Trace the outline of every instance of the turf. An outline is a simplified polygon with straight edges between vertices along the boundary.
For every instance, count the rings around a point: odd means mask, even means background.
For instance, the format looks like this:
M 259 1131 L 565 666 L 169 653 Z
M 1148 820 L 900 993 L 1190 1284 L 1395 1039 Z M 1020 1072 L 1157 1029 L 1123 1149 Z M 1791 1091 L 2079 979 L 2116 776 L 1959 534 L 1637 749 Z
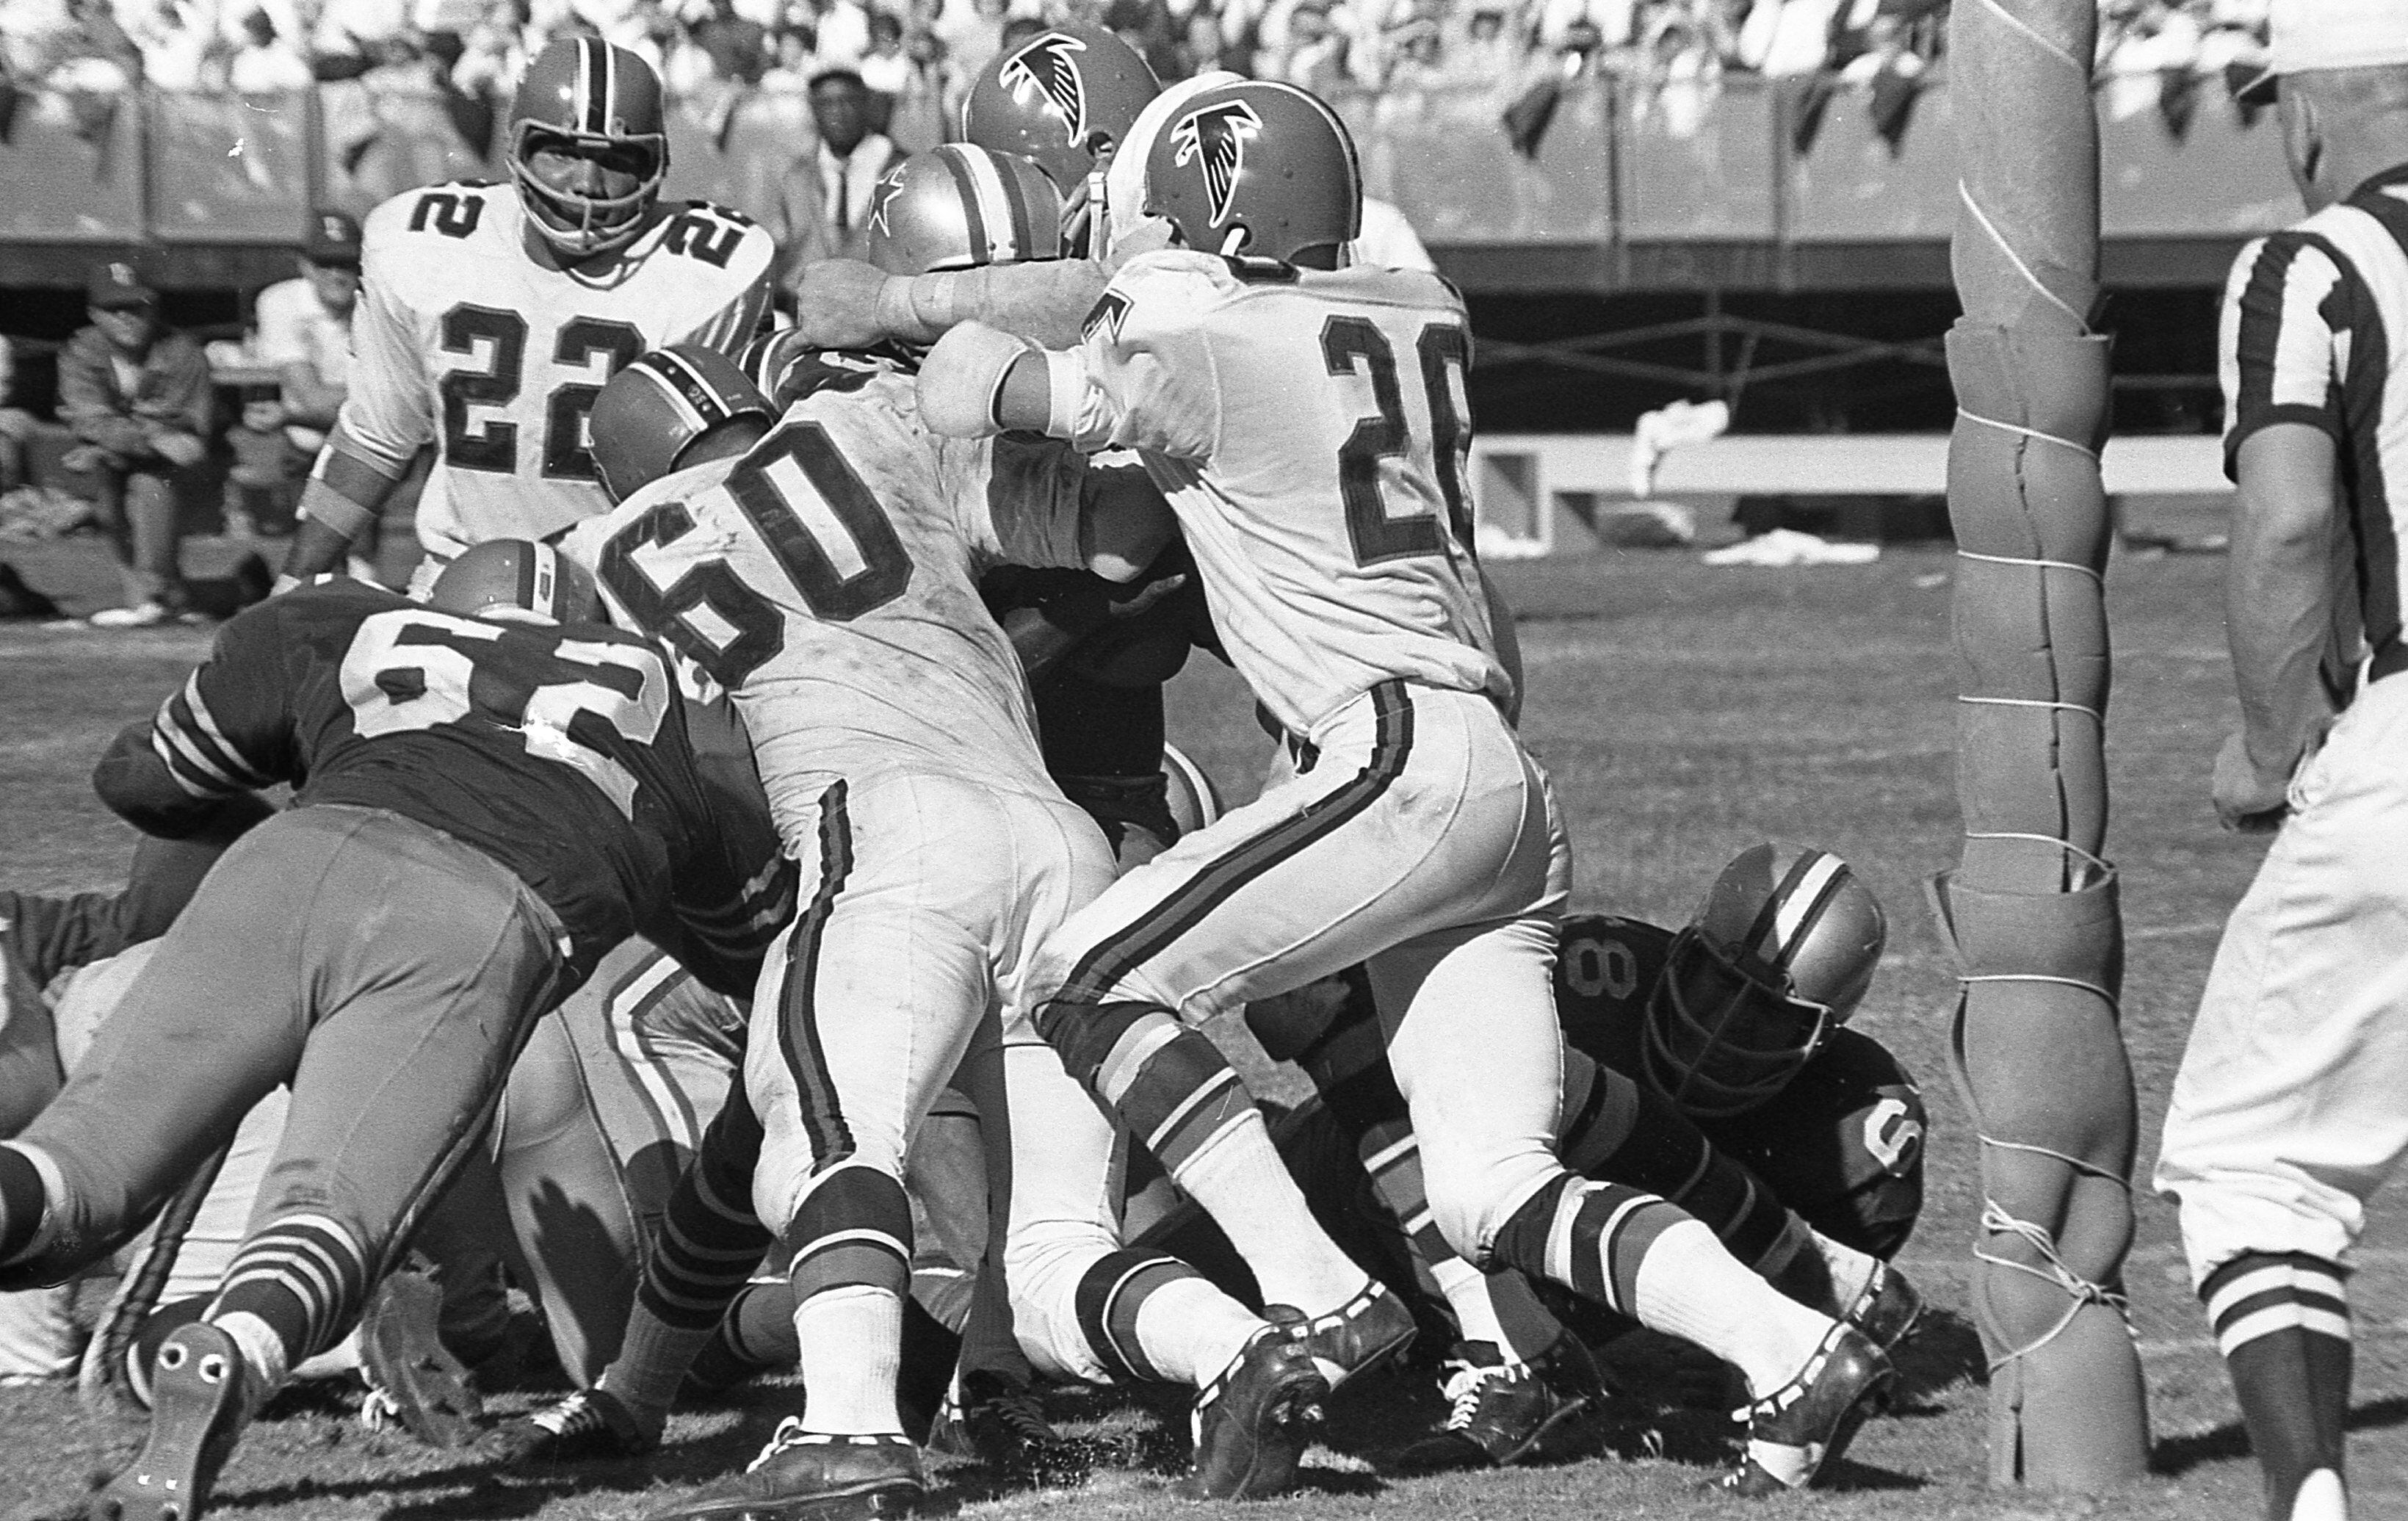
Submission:
M 1712 571 L 1684 554 L 1635 553 L 1503 566 L 1497 572 L 1518 609 L 1529 673 L 1526 731 L 1552 771 L 1576 834 L 1578 903 L 1672 921 L 1684 917 L 1723 859 L 1760 837 L 1810 840 L 1842 853 L 1866 875 L 1891 910 L 1890 950 L 1857 1023 L 1891 1044 L 1922 1078 L 1932 1112 L 1928 1208 L 1906 1260 L 1941 1307 L 1963 1309 L 1965 1250 L 1976 1207 L 1972 1140 L 1941 1059 L 1954 974 L 1921 909 L 1921 879 L 1951 863 L 1956 848 L 1949 557 L 1910 549 L 1861 568 Z M 1718 1418 L 1638 1404 L 1584 1435 L 1611 1455 L 1475 1478 L 1388 1480 L 1376 1465 L 1436 1410 L 1424 1373 L 1379 1381 L 1343 1400 L 1298 1497 L 1255 1508 L 1265 1517 L 1440 1516 L 1833 1514 L 1862 1517 L 2244 1516 L 2258 1513 L 2258 1477 L 2180 1264 L 2171 1213 L 2143 1189 L 2130 1279 L 2157 1437 L 2156 1473 L 2129 1493 L 2095 1502 L 1991 1489 L 1983 1484 L 1985 1394 L 1961 1321 L 1944 1316 L 1915 1359 L 1917 1395 L 1903 1415 L 1869 1425 L 1829 1493 L 1754 1507 L 1698 1492 L 1729 1428 Z M 2129 948 L 2122 1017 L 2142 1090 L 2143 1183 L 2173 1068 L 2222 919 L 2253 870 L 2263 842 L 2218 833 L 2205 796 L 2209 762 L 2233 710 L 2219 620 L 2221 559 L 2179 555 L 2118 559 L 2108 577 L 2118 676 L 2109 733 L 2115 806 L 2109 850 L 2124 870 Z M 681 1418 L 652 1462 L 524 1482 L 493 1481 L 469 1458 L 362 1431 L 337 1413 L 304 1408 L 254 1428 L 226 1475 L 218 1514 L 273 1521 L 366 1516 L 617 1516 L 639 1514 L 745 1461 L 795 1394 L 773 1385 Z M 184 631 L 110 636 L 10 628 L 0 637 L 0 863 L 15 887 L 95 886 L 120 873 L 131 839 L 93 803 L 82 778 L 115 727 L 146 712 L 205 649 L 206 635 Z M 2396 1190 L 2378 1202 L 2354 1298 L 2360 1332 L 2353 1462 L 2362 1515 L 2408 1513 L 2408 1263 Z M 0 1514 L 62 1514 L 95 1469 L 124 1459 L 136 1429 L 84 1416 L 62 1392 L 0 1390 Z M 1267 754 L 1238 682 L 1200 655 L 1176 685 L 1173 736 L 1240 796 L 1254 787 Z M 947 1470 L 946 1503 L 982 1514 L 1119 1517 L 1171 1505 L 1161 1474 L 1139 1464 L 1068 1492 L 996 1497 L 967 1469 Z M 31 577 L 70 601 L 104 591 L 86 546 L 25 560 Z M 1166 1451 L 1149 1415 L 1124 1412 L 1102 1423 L 1138 1457 Z M 1623 1370 L 1662 1385 L 1661 1347 L 1612 1348 Z M 1295 1074 L 1263 1071 L 1265 1087 L 1292 1097 Z

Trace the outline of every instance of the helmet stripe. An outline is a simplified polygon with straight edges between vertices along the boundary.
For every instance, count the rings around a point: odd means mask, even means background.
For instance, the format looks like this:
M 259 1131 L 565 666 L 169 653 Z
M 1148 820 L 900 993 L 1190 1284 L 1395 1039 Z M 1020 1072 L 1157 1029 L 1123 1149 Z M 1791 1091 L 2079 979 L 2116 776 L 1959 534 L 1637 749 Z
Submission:
M 534 552 L 538 551 L 542 546 L 530 542 L 518 553 L 511 556 L 516 570 L 513 601 L 520 608 L 540 610 L 535 599 L 535 569 Z
M 998 256 L 1017 261 L 1033 257 L 1031 220 L 1023 188 L 1016 178 L 1005 172 L 1002 165 L 991 155 L 982 153 L 977 155 L 978 177 L 983 188 L 991 182 L 1002 222 L 1010 228 L 1011 246 Z
M 971 156 L 950 149 L 939 151 L 939 156 L 954 181 L 958 197 L 967 222 L 968 242 L 975 262 L 981 264 L 993 263 L 992 243 L 976 179 L 967 162 Z
M 580 38 L 580 82 L 584 97 L 580 117 L 587 133 L 599 135 L 607 133 L 608 110 L 610 90 L 610 45 L 600 38 Z
M 537 541 L 530 546 L 533 552 L 523 559 L 527 578 L 522 604 L 547 617 L 557 618 L 560 581 L 557 552 L 551 546 Z
M 637 365 L 675 410 L 684 430 L 695 434 L 716 420 L 704 406 L 710 393 L 675 356 L 657 352 L 644 356 Z
M 1806 851 L 1793 864 L 1768 905 L 1774 913 L 1769 935 L 1758 937 L 1759 953 L 1768 962 L 1786 969 L 1789 960 L 1849 872 L 1842 859 L 1822 851 Z

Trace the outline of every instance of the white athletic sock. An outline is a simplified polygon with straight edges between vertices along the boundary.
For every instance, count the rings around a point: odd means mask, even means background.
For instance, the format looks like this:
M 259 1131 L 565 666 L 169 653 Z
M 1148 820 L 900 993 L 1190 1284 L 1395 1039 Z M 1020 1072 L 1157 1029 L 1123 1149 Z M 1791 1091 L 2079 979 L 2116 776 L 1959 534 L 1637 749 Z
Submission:
M 821 1291 L 803 1300 L 794 1312 L 806 1398 L 804 1420 L 810 1432 L 833 1434 L 892 1434 L 903 1430 L 896 1402 L 902 1316 L 901 1298 L 890 1290 L 864 1284 L 847 1284 Z
M 1513 1346 L 1496 1313 L 1489 1296 L 1489 1277 L 1460 1257 L 1450 1255 L 1428 1266 L 1456 1321 L 1458 1342 L 1493 1343 L 1509 1362 L 1514 1359 Z
M 1684 1220 L 1665 1228 L 1652 1245 L 1636 1273 L 1636 1314 L 1648 1327 L 1684 1338 L 1742 1369 L 1755 1399 L 1779 1388 L 1804 1365 L 1831 1324 L 1830 1319 L 1789 1299 L 1732 1256 L 1707 1227 L 1694 1220 Z
M 713 1334 L 713 1329 L 691 1330 L 667 1326 L 638 1299 L 631 1309 L 621 1350 L 598 1381 L 598 1386 L 615 1397 L 655 1437 L 661 1432 L 688 1370 Z
M 1134 1330 L 1145 1359 L 1169 1382 L 1201 1386 L 1232 1363 L 1264 1323 L 1204 1278 L 1179 1278 L 1156 1287 L 1138 1307 Z
M 1853 1304 L 1871 1280 L 1880 1264 L 1877 1258 L 1816 1232 L 1812 1236 L 1813 1243 L 1827 1264 L 1842 1312 Z
M 210 1317 L 208 1322 L 233 1340 L 251 1375 L 250 1406 L 254 1410 L 285 1384 L 290 1369 L 289 1354 L 280 1335 L 263 1318 L 250 1312 L 236 1311 Z
M 1267 1303 L 1290 1305 L 1313 1317 L 1334 1312 L 1369 1285 L 1369 1276 L 1337 1246 L 1312 1215 L 1309 1206 L 1269 1139 L 1259 1112 L 1251 1109 L 1173 1172 L 1174 1181 L 1207 1211 L 1254 1272 Z

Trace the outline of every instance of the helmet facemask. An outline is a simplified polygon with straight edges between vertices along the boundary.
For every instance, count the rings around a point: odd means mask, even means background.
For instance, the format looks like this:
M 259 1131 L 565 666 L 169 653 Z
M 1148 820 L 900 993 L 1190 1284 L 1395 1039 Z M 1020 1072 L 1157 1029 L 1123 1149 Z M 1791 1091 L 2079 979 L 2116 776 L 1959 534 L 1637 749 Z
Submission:
M 667 154 L 666 135 L 610 136 L 575 131 L 523 118 L 515 123 L 509 165 L 534 226 L 548 244 L 574 262 L 623 247 L 638 235 L 666 177 Z M 617 196 L 562 191 L 545 183 L 530 165 L 534 154 L 546 150 L 563 151 L 600 164 L 604 169 L 632 176 L 637 180 L 634 190 Z
M 1664 974 L 1649 997 L 1641 1055 L 1648 1078 L 1684 1111 L 1697 1117 L 1742 1113 L 1772 1098 L 1797 1076 L 1841 1018 L 1832 1007 L 1798 997 L 1785 976 L 1743 953 L 1736 956 L 1693 925 L 1676 935 Z

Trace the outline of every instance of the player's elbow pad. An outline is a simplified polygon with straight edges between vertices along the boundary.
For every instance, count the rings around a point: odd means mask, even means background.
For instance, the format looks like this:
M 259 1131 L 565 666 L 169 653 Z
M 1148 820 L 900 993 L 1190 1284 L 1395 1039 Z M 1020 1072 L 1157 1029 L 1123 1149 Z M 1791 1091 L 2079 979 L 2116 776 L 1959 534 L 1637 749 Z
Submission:
M 996 402 L 1004 381 L 1022 354 L 1033 352 L 1021 340 L 976 322 L 961 323 L 946 333 L 930 351 L 920 370 L 916 388 L 924 420 L 931 430 L 942 436 L 969 438 L 986 437 L 1003 429 L 996 413 Z

